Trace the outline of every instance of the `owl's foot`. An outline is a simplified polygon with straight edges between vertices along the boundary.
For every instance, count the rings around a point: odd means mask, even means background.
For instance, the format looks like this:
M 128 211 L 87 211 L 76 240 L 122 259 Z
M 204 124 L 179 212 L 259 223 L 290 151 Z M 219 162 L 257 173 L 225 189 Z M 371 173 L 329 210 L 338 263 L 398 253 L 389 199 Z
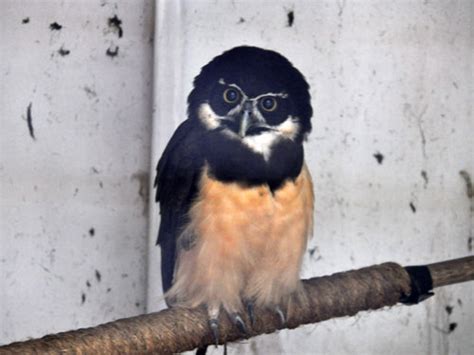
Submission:
M 220 335 L 219 330 L 219 308 L 213 307 L 208 309 L 209 320 L 208 323 L 212 333 L 215 346 L 217 347 L 219 343 L 219 339 Z M 248 333 L 248 329 L 240 313 L 236 312 L 232 312 L 226 311 L 227 314 L 232 323 L 237 327 L 242 334 L 247 335 Z
M 300 289 L 290 294 L 286 297 L 283 297 L 280 301 L 273 304 L 268 308 L 272 309 L 275 312 L 279 319 L 281 328 L 286 327 L 288 323 L 288 319 L 290 319 L 294 317 L 296 311 L 308 307 L 308 300 L 305 293 Z
M 217 318 L 213 318 L 209 319 L 209 326 L 213 335 L 214 341 L 215 346 L 217 347 L 219 344 L 219 323 Z
M 247 313 L 250 321 L 252 327 L 255 323 L 254 302 L 252 301 L 246 301 L 245 304 L 247 309 Z M 273 306 L 275 307 L 270 307 L 278 316 L 279 318 L 281 327 L 287 326 L 286 325 L 286 317 L 285 313 L 280 306 Z
M 274 310 L 279 317 L 281 327 L 284 327 L 286 324 L 286 317 L 284 313 L 280 307 L 281 306 L 276 306 L 274 309 Z
M 253 301 L 248 301 L 248 300 L 244 302 L 244 303 L 246 307 L 248 316 L 250 321 L 250 325 L 253 326 L 255 323 L 255 314 L 254 310 L 255 306 Z M 281 307 L 277 305 L 278 306 L 268 307 L 277 314 L 279 318 L 281 327 L 285 327 L 286 326 L 287 318 L 284 311 L 283 311 Z
M 239 313 L 234 312 L 234 313 L 229 314 L 229 316 L 234 325 L 238 328 L 240 332 L 244 334 L 248 334 L 248 330 L 246 325 Z
M 245 301 L 245 305 L 246 305 L 247 312 L 250 322 L 251 326 L 253 326 L 255 322 L 254 306 L 254 302 L 252 301 Z

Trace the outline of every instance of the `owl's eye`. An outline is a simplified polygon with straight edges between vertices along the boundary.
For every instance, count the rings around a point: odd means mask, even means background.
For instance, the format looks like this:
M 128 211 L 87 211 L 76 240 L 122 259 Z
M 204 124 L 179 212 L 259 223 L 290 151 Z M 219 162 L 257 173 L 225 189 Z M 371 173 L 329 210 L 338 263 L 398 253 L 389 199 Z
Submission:
M 272 96 L 268 96 L 263 98 L 260 100 L 260 105 L 263 109 L 264 110 L 268 112 L 272 112 L 275 111 L 278 105 L 277 104 L 277 100 Z
M 229 88 L 225 90 L 223 94 L 224 101 L 227 103 L 232 104 L 236 103 L 239 99 L 240 98 L 240 94 L 237 90 L 232 88 Z

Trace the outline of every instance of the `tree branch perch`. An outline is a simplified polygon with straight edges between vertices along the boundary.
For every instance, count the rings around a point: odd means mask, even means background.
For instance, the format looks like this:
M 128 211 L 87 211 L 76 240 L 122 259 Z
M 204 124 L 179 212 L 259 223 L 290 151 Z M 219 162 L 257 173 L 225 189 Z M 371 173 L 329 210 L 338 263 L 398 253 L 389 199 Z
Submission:
M 387 306 L 392 306 L 419 291 L 419 285 L 430 285 L 423 292 L 433 288 L 466 281 L 474 280 L 474 256 L 462 258 L 413 268 L 415 273 L 395 263 L 388 263 L 326 276 L 309 279 L 303 281 L 310 304 L 292 309 L 292 314 L 285 327 L 292 329 L 304 324 L 320 322 L 331 318 L 354 315 L 360 311 L 377 309 Z M 207 314 L 204 308 L 195 309 L 173 308 L 150 314 L 118 320 L 91 328 L 70 331 L 23 342 L 19 342 L 0 347 L 0 354 L 32 354 L 37 353 L 62 354 L 66 353 L 83 354 L 95 353 L 106 354 L 130 353 L 139 354 L 164 354 L 181 352 L 214 343 L 208 324 Z M 255 324 L 251 326 L 248 317 L 244 317 L 249 333 L 243 336 L 224 315 L 220 319 L 220 343 L 230 342 L 272 332 L 282 328 L 277 314 L 270 310 L 255 309 Z M 419 277 L 421 269 L 421 284 Z

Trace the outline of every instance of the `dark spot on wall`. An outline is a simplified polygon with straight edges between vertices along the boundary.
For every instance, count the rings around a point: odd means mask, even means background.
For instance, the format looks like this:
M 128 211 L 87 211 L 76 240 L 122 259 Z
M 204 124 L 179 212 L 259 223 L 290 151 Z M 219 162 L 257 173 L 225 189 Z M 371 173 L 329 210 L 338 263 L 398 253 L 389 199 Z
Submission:
M 50 260 L 50 264 L 53 265 L 55 262 L 55 257 L 56 249 L 54 248 L 52 248 L 48 254 Z
M 458 324 L 454 322 L 453 322 L 449 324 L 449 331 L 450 333 L 454 331 L 457 328 Z
M 27 111 L 26 116 L 27 124 L 29 132 L 30 135 L 33 140 L 36 140 L 34 132 L 34 129 L 32 121 L 32 104 L 31 101 L 27 107 Z
M 129 275 L 126 273 L 122 273 L 121 276 L 121 278 L 127 278 Z
M 377 151 L 374 155 L 373 153 L 373 157 L 376 159 L 377 163 L 381 165 L 382 164 L 384 159 L 384 155 L 382 153 L 378 152 Z
M 92 226 L 89 231 L 89 234 L 92 238 L 95 234 L 95 230 Z
M 86 94 L 89 99 L 93 99 L 97 98 L 97 94 L 95 90 L 94 89 L 87 86 L 84 86 L 83 88 Z
M 43 265 L 40 265 L 40 266 L 45 272 L 50 273 L 51 273 L 50 269 L 49 269 Z
M 86 300 L 86 295 L 83 291 L 81 294 L 81 304 L 82 306 L 85 302 Z
M 25 17 L 27 18 L 22 19 L 22 24 L 28 24 L 30 22 L 30 18 L 29 17 Z
M 240 16 L 238 23 L 239 24 L 245 23 L 246 22 L 245 18 L 241 17 Z
M 91 284 L 89 280 L 86 281 L 86 285 L 89 289 L 91 286 Z
M 90 169 L 92 173 L 97 174 L 99 174 L 99 170 L 95 167 L 93 167 L 95 166 L 91 167 L 91 169 Z
M 141 306 L 140 302 L 135 302 L 135 305 L 137 308 Z
M 474 189 L 470 175 L 467 171 L 463 170 L 462 170 L 458 173 L 461 175 L 465 182 L 466 186 L 466 192 L 467 196 L 469 199 L 473 199 L 474 197 Z
M 445 307 L 445 311 L 446 311 L 448 315 L 451 315 L 453 310 L 453 307 L 448 305 Z
M 99 181 L 99 185 L 102 190 L 103 187 L 103 182 L 101 181 Z
M 292 27 L 293 26 L 295 17 L 294 12 L 295 11 L 291 10 L 287 12 L 287 25 L 288 27 Z
M 452 83 L 455 88 L 458 89 L 458 85 L 455 81 Z
M 97 281 L 100 282 L 101 282 L 101 277 L 102 279 L 101 273 L 97 270 L 95 270 L 95 276 Z
M 107 287 L 106 293 L 110 293 L 112 289 L 109 287 L 108 289 Z
M 319 251 L 318 247 L 312 247 L 314 248 L 310 248 L 308 251 L 309 256 L 316 261 L 317 261 L 323 258 L 322 257 L 319 253 Z
M 70 54 L 70 50 L 66 49 L 62 46 L 61 47 L 58 51 L 59 55 L 63 56 L 63 57 L 68 55 Z
M 406 118 L 416 121 L 421 141 L 421 152 L 424 159 L 428 158 L 427 157 L 426 146 L 427 143 L 425 131 L 423 123 L 423 118 L 427 111 L 429 105 L 425 105 L 418 113 L 414 111 L 411 104 L 405 102 L 403 111 Z
M 108 19 L 108 26 L 114 31 L 118 33 L 118 37 L 121 38 L 123 35 L 122 20 L 121 20 L 116 16 L 118 15 L 114 15 L 113 17 Z
M 413 202 L 410 202 L 409 207 L 410 205 L 410 209 L 411 209 L 413 213 L 416 213 L 416 208 Z
M 342 15 L 343 15 L 346 4 L 346 0 L 342 0 L 342 2 L 338 1 L 336 3 L 339 9 L 338 13 L 338 17 L 342 17 Z
M 106 51 L 106 55 L 112 58 L 116 57 L 118 55 L 119 51 L 119 47 L 114 45 L 111 45 Z
M 132 175 L 131 178 L 133 180 L 137 180 L 139 184 L 138 194 L 144 205 L 143 214 L 145 216 L 147 212 L 148 208 L 149 200 L 149 176 L 148 172 L 142 171 L 138 171 Z
M 421 175 L 424 181 L 424 188 L 426 189 L 429 182 L 428 176 L 426 171 L 424 170 L 422 170 L 421 173 Z
M 457 299 L 457 301 L 458 305 L 462 307 L 463 304 L 461 299 Z
M 62 25 L 61 25 L 56 22 L 52 22 L 54 23 L 51 23 L 49 27 L 51 31 L 58 31 L 62 29 Z
M 469 208 L 471 220 L 474 218 L 474 188 L 470 174 L 466 171 L 462 169 L 459 173 L 464 180 L 466 188 L 466 193 L 467 197 L 469 200 Z M 472 252 L 473 248 L 473 237 L 472 232 L 470 232 L 467 241 L 467 248 L 469 252 Z
M 78 192 L 79 192 L 79 188 L 75 188 L 73 196 L 75 196 L 73 197 L 77 196 Z

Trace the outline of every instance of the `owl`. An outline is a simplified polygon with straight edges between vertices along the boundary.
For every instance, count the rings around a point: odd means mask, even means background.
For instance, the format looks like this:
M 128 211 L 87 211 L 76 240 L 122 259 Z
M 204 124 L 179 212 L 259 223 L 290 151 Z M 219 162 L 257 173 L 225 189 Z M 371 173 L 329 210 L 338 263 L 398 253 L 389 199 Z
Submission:
M 163 288 L 168 305 L 190 307 L 205 306 L 209 316 L 209 325 L 217 341 L 220 316 L 228 316 L 239 329 L 246 330 L 242 316 L 245 311 L 253 323 L 255 306 L 269 308 L 276 312 L 284 324 L 293 304 L 305 301 L 299 274 L 308 238 L 312 234 L 313 214 L 313 188 L 310 173 L 304 161 L 303 143 L 311 130 L 312 107 L 308 84 L 302 74 L 282 55 L 274 51 L 248 46 L 241 46 L 229 50 L 211 60 L 194 79 L 194 86 L 188 97 L 188 118 L 177 128 L 159 160 L 155 182 L 156 200 L 160 205 L 161 218 L 157 244 L 161 246 L 161 267 Z

